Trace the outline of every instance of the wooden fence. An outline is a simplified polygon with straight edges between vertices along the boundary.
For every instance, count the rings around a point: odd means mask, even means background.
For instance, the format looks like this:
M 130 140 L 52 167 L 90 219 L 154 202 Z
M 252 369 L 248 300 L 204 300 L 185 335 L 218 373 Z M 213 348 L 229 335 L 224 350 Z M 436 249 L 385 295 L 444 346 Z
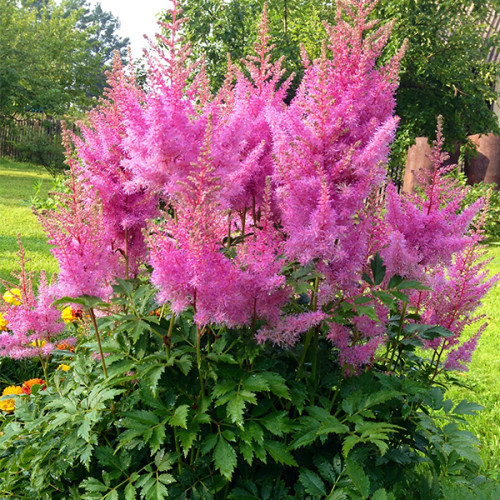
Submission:
M 64 168 L 64 150 L 61 139 L 62 129 L 61 121 L 51 118 L 38 118 L 27 117 L 8 119 L 0 117 L 0 156 L 8 157 L 18 161 L 23 161 L 45 166 L 50 172 L 55 173 Z M 76 125 L 69 126 L 76 132 Z

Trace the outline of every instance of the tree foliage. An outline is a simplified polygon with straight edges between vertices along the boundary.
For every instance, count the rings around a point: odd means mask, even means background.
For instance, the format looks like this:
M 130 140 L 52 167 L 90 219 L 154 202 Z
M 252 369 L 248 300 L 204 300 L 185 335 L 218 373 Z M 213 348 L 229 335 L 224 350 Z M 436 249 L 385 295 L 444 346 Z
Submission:
M 498 120 L 490 108 L 496 97 L 494 86 L 499 73 L 498 64 L 488 61 L 488 56 L 499 43 L 495 31 L 485 38 L 495 13 L 499 12 L 499 1 L 449 0 L 437 2 L 433 0 L 384 0 L 376 6 L 372 15 L 383 20 L 393 20 L 395 24 L 386 54 L 391 55 L 407 38 L 409 47 L 403 63 L 396 112 L 401 118 L 396 149 L 405 150 L 415 137 L 422 136 L 434 137 L 437 115 L 444 116 L 444 133 L 450 146 L 457 141 L 463 142 L 469 134 L 498 131 Z M 185 14 L 189 19 L 185 32 L 186 39 L 193 44 L 196 58 L 206 54 L 208 72 L 215 86 L 222 83 L 226 68 L 226 54 L 230 54 L 234 62 L 250 53 L 254 40 L 253 33 L 265 0 L 184 0 L 182 4 Z M 286 57 L 286 69 L 297 74 L 292 90 L 296 89 L 303 73 L 298 42 L 303 43 L 310 57 L 318 57 L 321 51 L 321 42 L 325 37 L 322 20 L 331 21 L 335 14 L 334 1 L 281 0 L 269 2 L 269 17 L 275 52 Z
M 72 106 L 77 109 L 87 108 L 94 101 L 93 97 L 102 94 L 104 72 L 108 65 L 112 48 L 122 49 L 127 40 L 119 40 L 115 34 L 117 22 L 112 15 L 96 8 L 92 11 L 85 11 L 86 4 L 79 1 L 56 3 L 52 1 L 32 1 L 0 0 L 0 57 L 2 61 L 0 72 L 0 115 L 6 117 L 33 111 L 42 111 L 48 114 L 64 114 Z

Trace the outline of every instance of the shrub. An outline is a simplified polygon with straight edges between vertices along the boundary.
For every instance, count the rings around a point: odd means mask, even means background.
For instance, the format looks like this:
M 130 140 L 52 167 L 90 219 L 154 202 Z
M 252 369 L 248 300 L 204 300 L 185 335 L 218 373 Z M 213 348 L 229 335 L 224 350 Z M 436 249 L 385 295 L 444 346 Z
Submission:
M 66 189 L 49 208 L 38 213 L 61 270 L 56 280 L 33 294 L 21 251 L 20 285 L 9 284 L 2 310 L 1 356 L 40 359 L 45 384 L 33 384 L 29 394 L 5 393 L 6 407 L 16 409 L 2 420 L 0 486 L 4 495 L 45 498 L 330 498 L 495 498 L 499 486 L 479 474 L 481 463 L 475 438 L 465 430 L 463 416 L 481 410 L 477 404 L 445 400 L 443 384 L 454 370 L 465 370 L 485 325 L 475 311 L 496 278 L 487 279 L 481 249 L 482 199 L 464 208 L 465 191 L 444 175 L 441 126 L 433 153 L 433 172 L 416 195 L 402 196 L 389 184 L 382 200 L 379 194 L 386 184 L 385 162 L 397 122 L 393 115 L 400 51 L 383 67 L 376 64 L 390 33 L 390 25 L 377 28 L 369 16 L 374 2 L 354 0 L 338 10 L 337 25 L 329 28 L 321 59 L 309 61 L 304 53 L 305 75 L 297 95 L 287 107 L 281 60 L 272 64 L 264 12 L 255 54 L 247 59 L 245 73 L 230 65 L 225 85 L 215 97 L 210 94 L 202 65 L 197 74 L 189 64 L 189 47 L 181 45 L 178 3 L 174 2 L 168 38 L 159 36 L 161 48 L 151 55 L 147 91 L 116 61 L 105 99 L 90 115 L 81 137 L 65 134 L 70 170 Z M 477 331 L 466 343 L 460 336 L 468 324 Z M 60 317 L 56 305 L 69 306 Z

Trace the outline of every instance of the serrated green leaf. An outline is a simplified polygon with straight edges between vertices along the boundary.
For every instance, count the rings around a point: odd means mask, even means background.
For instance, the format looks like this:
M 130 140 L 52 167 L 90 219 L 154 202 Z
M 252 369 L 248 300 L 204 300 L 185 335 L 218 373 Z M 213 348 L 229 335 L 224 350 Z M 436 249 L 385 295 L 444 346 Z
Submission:
M 328 495 L 325 500 L 347 500 L 348 498 L 347 494 L 343 491 L 341 490 L 337 490 Z
M 367 273 L 363 272 L 362 275 L 362 279 L 367 283 L 371 285 L 374 285 L 374 283 L 370 276 Z
M 368 498 L 370 491 L 370 482 L 368 477 L 362 468 L 359 464 L 352 460 L 348 459 L 346 462 L 346 472 L 358 491 L 364 499 Z
M 324 497 L 326 494 L 326 488 L 324 483 L 322 479 L 314 472 L 308 469 L 302 468 L 299 475 L 299 480 L 302 485 L 307 493 L 314 496 L 319 496 Z
M 371 497 L 371 500 L 387 500 L 387 493 L 385 489 L 383 488 L 381 488 L 376 491 L 375 491 Z
M 217 442 L 218 438 L 218 434 L 213 433 L 215 434 L 210 434 L 205 437 L 201 444 L 201 452 L 204 456 L 206 454 L 214 448 Z
M 274 461 L 283 465 L 298 466 L 293 456 L 287 448 L 286 443 L 276 441 L 266 440 L 264 443 L 264 447 Z
M 82 481 L 82 485 L 85 489 L 86 491 L 91 492 L 103 492 L 107 491 L 108 488 L 100 481 L 95 478 L 91 477 L 86 479 Z
M 374 284 L 377 285 L 381 284 L 385 276 L 386 272 L 386 268 L 381 257 L 378 252 L 377 252 L 370 262 L 370 266 L 372 271 Z
M 276 411 L 278 412 L 273 412 L 267 415 L 260 420 L 261 424 L 269 431 L 273 434 L 280 437 L 289 432 L 293 430 L 292 424 L 290 420 L 286 411 Z
M 284 378 L 278 374 L 274 372 L 264 372 L 259 375 L 263 376 L 269 385 L 270 391 L 275 395 L 284 399 L 290 400 L 290 392 L 287 386 Z
M 243 424 L 243 414 L 246 406 L 246 402 L 243 398 L 240 393 L 236 393 L 234 397 L 229 400 L 226 407 L 227 416 L 228 416 L 231 422 L 236 424 L 241 428 Z
M 361 297 L 357 297 L 354 301 L 354 304 L 356 304 L 360 305 L 369 303 L 373 301 L 374 300 L 370 297 L 362 296 Z
M 215 467 L 226 479 L 230 480 L 237 463 L 236 453 L 233 447 L 220 435 L 216 446 L 214 450 L 213 456 Z
M 242 382 L 242 388 L 249 391 L 256 392 L 270 391 L 270 386 L 269 382 L 264 374 L 257 373 L 247 376 Z
M 379 321 L 378 317 L 373 306 L 368 306 L 358 305 L 357 307 L 356 305 L 356 310 L 359 315 L 363 315 L 375 321 Z
M 169 419 L 169 425 L 180 427 L 187 430 L 187 418 L 189 410 L 189 405 L 185 404 L 176 408 L 173 414 Z
M 360 442 L 361 442 L 361 438 L 360 437 L 355 435 L 351 435 L 346 438 L 342 446 L 342 452 L 345 458 L 346 457 L 347 457 L 354 446 Z
M 124 492 L 125 496 L 125 500 L 136 500 L 137 496 L 137 491 L 133 484 L 131 483 L 129 483 L 125 488 Z
M 374 293 L 375 296 L 381 300 L 381 302 L 388 306 L 389 308 L 393 308 L 395 304 L 394 305 L 394 300 L 392 296 L 388 293 L 383 291 L 378 291 Z
M 390 292 L 389 293 L 398 299 L 405 303 L 408 303 L 409 299 L 407 295 L 397 290 L 390 290 Z
M 419 281 L 415 280 L 405 280 L 398 284 L 396 287 L 397 290 L 413 289 L 416 290 L 430 290 L 430 288 L 420 283 Z
M 329 417 L 322 422 L 317 432 L 318 435 L 327 435 L 333 433 L 340 434 L 349 432 L 349 428 L 347 425 L 343 424 L 336 418 L 330 415 Z
M 463 399 L 453 410 L 453 414 L 459 414 L 474 415 L 478 412 L 484 410 L 484 407 L 476 403 L 467 401 L 467 399 Z
M 395 287 L 405 280 L 404 279 L 404 278 L 396 274 L 391 277 L 388 284 L 388 288 L 391 289 Z

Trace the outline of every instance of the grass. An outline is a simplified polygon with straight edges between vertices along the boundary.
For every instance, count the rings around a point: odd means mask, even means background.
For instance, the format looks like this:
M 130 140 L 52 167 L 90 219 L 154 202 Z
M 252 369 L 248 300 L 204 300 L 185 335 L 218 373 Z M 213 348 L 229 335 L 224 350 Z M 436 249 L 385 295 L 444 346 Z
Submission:
M 17 254 L 18 250 L 17 237 L 19 232 L 29 262 L 27 268 L 39 275 L 40 271 L 45 270 L 49 276 L 58 270 L 56 261 L 50 253 L 44 232 L 30 208 L 29 200 L 34 193 L 34 184 L 42 179 L 41 196 L 45 196 L 51 185 L 51 177 L 44 168 L 28 164 L 15 162 L 0 157 L 0 279 L 12 281 L 11 273 L 17 270 L 18 260 Z
M 474 354 L 469 371 L 458 377 L 465 387 L 453 387 L 448 392 L 449 397 L 454 401 L 466 399 L 480 404 L 486 408 L 476 416 L 469 418 L 470 429 L 481 441 L 481 454 L 485 465 L 484 469 L 490 476 L 500 479 L 500 341 L 500 283 L 497 283 L 483 301 L 483 306 L 479 312 L 485 314 L 488 326 L 482 337 Z M 491 275 L 500 273 L 500 244 L 489 246 L 488 256 L 494 258 L 488 267 Z M 474 332 L 470 331 L 465 333 L 471 336 Z
M 8 279 L 17 266 L 17 232 L 21 233 L 21 239 L 29 260 L 27 268 L 37 274 L 44 269 L 49 275 L 57 271 L 57 263 L 51 255 L 42 229 L 30 209 L 28 201 L 34 192 L 33 185 L 40 180 L 44 180 L 40 194 L 45 196 L 51 184 L 49 174 L 41 167 L 19 163 L 0 158 L 0 279 Z M 484 406 L 485 410 L 477 416 L 470 418 L 471 430 L 480 438 L 482 455 L 485 465 L 485 472 L 500 479 L 500 359 L 498 355 L 500 351 L 500 283 L 485 298 L 482 310 L 488 317 L 489 326 L 483 335 L 470 367 L 470 371 L 458 377 L 465 387 L 454 387 L 449 390 L 449 397 L 456 401 L 466 398 Z M 500 273 L 500 244 L 489 246 L 489 256 L 494 259 L 489 266 L 491 274 Z

